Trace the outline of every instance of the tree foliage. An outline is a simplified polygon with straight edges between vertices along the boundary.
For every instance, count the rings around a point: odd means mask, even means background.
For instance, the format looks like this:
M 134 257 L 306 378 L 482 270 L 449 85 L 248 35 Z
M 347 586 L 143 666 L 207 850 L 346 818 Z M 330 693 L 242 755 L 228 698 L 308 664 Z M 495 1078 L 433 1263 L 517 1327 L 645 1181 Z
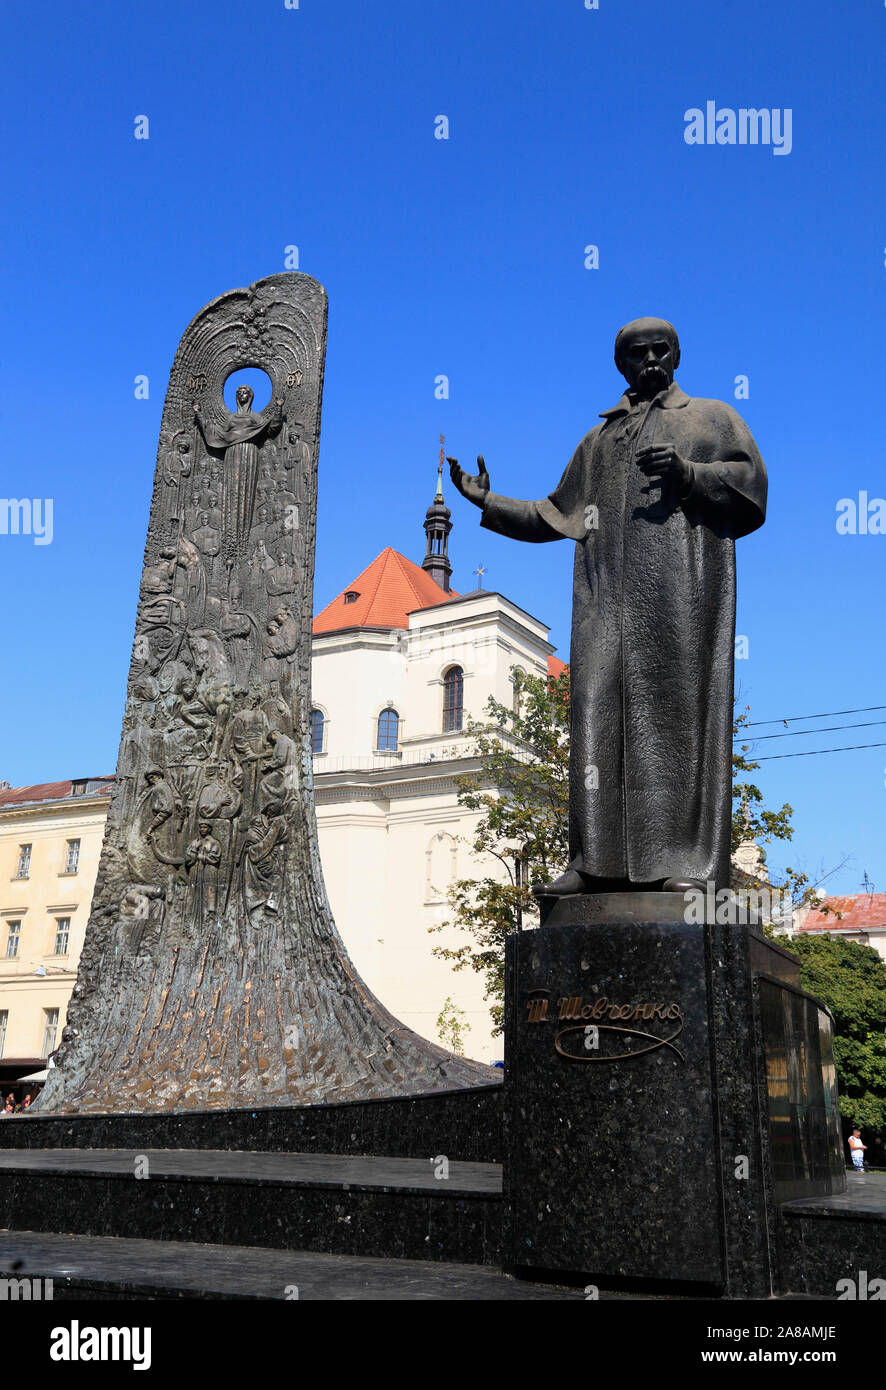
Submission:
M 790 940 L 790 950 L 801 959 L 801 988 L 822 1000 L 835 1016 L 834 1046 L 840 1091 L 840 1107 L 843 1118 L 871 1131 L 882 1133 L 886 1130 L 886 965 L 875 949 L 865 945 L 828 936 L 800 934 Z

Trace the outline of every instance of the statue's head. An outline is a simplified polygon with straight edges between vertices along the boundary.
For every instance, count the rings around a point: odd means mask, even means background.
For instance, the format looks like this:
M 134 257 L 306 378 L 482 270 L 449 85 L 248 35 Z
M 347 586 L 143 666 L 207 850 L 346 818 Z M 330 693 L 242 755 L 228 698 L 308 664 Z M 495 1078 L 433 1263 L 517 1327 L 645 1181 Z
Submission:
M 680 360 L 680 346 L 675 328 L 667 321 L 656 318 L 641 318 L 622 327 L 615 339 L 615 364 L 631 388 L 647 399 L 651 399 L 671 383 Z
M 241 384 L 236 388 L 235 397 L 236 402 L 239 407 L 248 409 L 251 405 L 254 398 L 254 393 L 251 387 L 245 384 Z
M 206 820 L 201 820 L 198 824 L 198 829 L 201 836 L 205 838 L 210 835 L 210 825 Z

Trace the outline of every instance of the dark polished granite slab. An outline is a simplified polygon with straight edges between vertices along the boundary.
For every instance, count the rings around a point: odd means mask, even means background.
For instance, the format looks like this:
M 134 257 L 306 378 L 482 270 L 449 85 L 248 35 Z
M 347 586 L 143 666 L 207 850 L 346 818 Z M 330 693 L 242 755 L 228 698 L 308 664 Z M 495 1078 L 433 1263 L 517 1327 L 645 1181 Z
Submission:
M 886 1223 L 886 1173 L 865 1172 L 861 1174 L 849 1170 L 846 1190 L 835 1194 L 810 1197 L 785 1203 L 781 1209 L 782 1215 L 789 1218 L 800 1218 L 806 1216 L 819 1216 L 825 1218 L 855 1220 L 868 1220 Z
M 478 1162 L 502 1161 L 501 1085 L 494 1085 L 401 1098 L 348 1102 L 329 1105 L 147 1114 L 25 1115 L 0 1120 L 0 1148 L 137 1148 L 258 1150 L 268 1152 L 387 1155 L 418 1158 L 443 1153 L 451 1159 Z
M 585 1297 L 582 1290 L 526 1284 L 481 1265 L 357 1257 L 242 1247 L 20 1232 L 0 1232 L 0 1274 L 14 1271 L 14 1277 L 52 1278 L 54 1300 L 87 1300 L 226 1299 L 292 1300 L 297 1295 L 299 1301 L 578 1301 Z
M 886 1174 L 867 1173 L 862 1176 L 849 1172 L 846 1191 L 837 1194 L 807 1198 L 785 1203 L 779 1212 L 778 1239 L 784 1290 L 802 1295 L 851 1301 L 886 1301 Z
M 438 1195 L 500 1195 L 502 1186 L 501 1165 L 450 1162 L 447 1178 L 435 1178 L 436 1161 L 366 1156 L 358 1157 L 218 1151 L 156 1150 L 61 1150 L 0 1151 L 0 1174 L 17 1171 L 111 1175 L 129 1180 L 148 1181 L 158 1176 L 200 1180 L 288 1183 L 303 1186 L 353 1187 L 405 1191 L 431 1191 Z M 135 1173 L 136 1165 L 141 1167 L 142 1177 Z
M 507 964 L 506 1055 L 505 1264 L 512 1269 L 584 1271 L 596 1281 L 623 1279 L 640 1284 L 690 1282 L 729 1298 L 765 1298 L 785 1287 L 778 1270 L 777 1199 L 837 1190 L 845 1181 L 838 1146 L 838 1111 L 829 1014 L 798 988 L 799 964 L 789 952 L 759 935 L 753 920 L 697 921 L 683 893 L 639 892 L 580 895 L 546 902 L 541 929 L 510 939 Z
M 714 1089 L 703 927 L 688 924 L 674 912 L 671 920 L 651 920 L 664 897 L 669 909 L 677 895 L 631 893 L 638 901 L 631 919 L 623 915 L 616 928 L 607 920 L 611 895 L 560 900 L 548 914 L 546 926 L 509 939 L 506 1044 L 506 1204 L 505 1267 L 527 1271 L 585 1271 L 596 1283 L 610 1278 L 722 1285 L 725 1278 L 720 1232 L 721 1202 L 714 1131 Z
M 437 1178 L 441 1161 L 392 1158 L 183 1151 L 55 1150 L 10 1150 L 0 1153 L 0 1226 L 49 1232 L 309 1250 L 348 1255 L 497 1264 L 500 1255 L 501 1171 L 497 1165 L 449 1163 L 449 1178 Z

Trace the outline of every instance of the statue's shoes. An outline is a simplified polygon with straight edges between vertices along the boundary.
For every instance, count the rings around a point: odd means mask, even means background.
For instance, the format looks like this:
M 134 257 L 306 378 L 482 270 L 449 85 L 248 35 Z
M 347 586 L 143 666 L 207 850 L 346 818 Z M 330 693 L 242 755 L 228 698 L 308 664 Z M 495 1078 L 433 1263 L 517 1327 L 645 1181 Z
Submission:
M 686 877 L 672 877 L 665 880 L 662 886 L 662 892 L 683 893 L 699 890 L 704 893 L 706 885 L 702 880 Z
M 568 896 L 585 893 L 589 891 L 586 878 L 578 871 L 574 869 L 567 869 L 562 875 L 550 883 L 534 885 L 532 889 L 533 894 L 538 898 L 551 896 L 555 897 Z

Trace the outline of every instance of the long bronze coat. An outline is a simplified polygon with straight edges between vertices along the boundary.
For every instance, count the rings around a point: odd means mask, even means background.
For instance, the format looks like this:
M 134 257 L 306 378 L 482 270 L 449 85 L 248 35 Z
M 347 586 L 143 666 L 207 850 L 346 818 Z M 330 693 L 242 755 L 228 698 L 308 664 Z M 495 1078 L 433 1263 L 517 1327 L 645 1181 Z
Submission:
M 758 528 L 765 519 L 767 484 L 765 467 L 750 432 L 736 412 L 724 402 L 689 398 L 674 382 L 650 404 L 627 393 L 580 444 L 553 494 L 537 503 L 488 494 L 481 525 L 512 538 L 533 541 L 576 540 L 571 650 L 572 728 L 570 779 L 570 847 L 572 866 L 596 877 L 650 885 L 671 876 L 690 877 L 725 886 L 729 883 L 733 674 L 735 627 L 735 539 Z M 634 462 L 637 452 L 650 443 L 669 443 L 693 465 L 694 481 L 684 498 L 648 479 Z

